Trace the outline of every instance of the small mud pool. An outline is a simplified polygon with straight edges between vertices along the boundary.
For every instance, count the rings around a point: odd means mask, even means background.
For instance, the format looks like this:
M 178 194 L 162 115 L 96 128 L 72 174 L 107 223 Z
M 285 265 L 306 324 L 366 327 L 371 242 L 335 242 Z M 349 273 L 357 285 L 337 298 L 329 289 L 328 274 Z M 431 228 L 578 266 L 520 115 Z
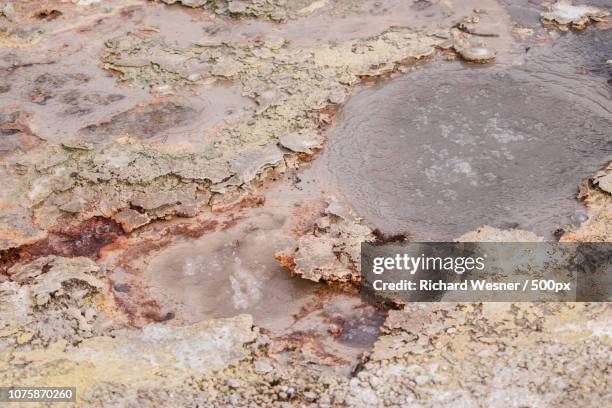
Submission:
M 515 66 L 471 67 L 456 63 L 435 63 L 381 86 L 363 90 L 348 102 L 339 116 L 322 159 L 339 189 L 368 223 L 386 232 L 410 231 L 417 240 L 453 239 L 484 224 L 530 230 L 548 239 L 559 226 L 583 218 L 581 206 L 575 199 L 579 183 L 612 159 L 612 112 L 609 102 L 609 86 L 598 68 L 605 62 L 609 48 L 602 39 L 606 34 L 568 34 L 554 44 L 537 47 Z
M 365 302 L 356 290 L 329 286 L 293 276 L 274 258 L 277 252 L 295 244 L 296 236 L 309 229 L 311 224 L 327 206 L 329 194 L 324 176 L 318 169 L 306 165 L 306 171 L 300 172 L 300 177 L 289 176 L 267 190 L 265 203 L 258 207 L 245 207 L 235 213 L 225 227 L 193 239 L 181 239 L 154 253 L 142 263 L 144 272 L 141 279 L 151 300 L 163 306 L 161 315 L 172 316 L 166 323 L 172 325 L 190 324 L 213 318 L 231 317 L 243 313 L 252 314 L 254 323 L 276 339 L 277 349 L 301 350 L 307 358 L 331 365 L 331 369 L 347 374 L 358 362 L 363 353 L 371 348 L 380 335 L 380 328 L 387 315 L 387 310 L 382 306 Z M 117 282 L 124 282 L 125 276 L 116 275 Z
M 286 326 L 292 322 L 291 315 L 298 312 L 302 301 L 311 296 L 316 287 L 308 282 L 293 278 L 280 267 L 273 254 L 287 244 L 289 238 L 281 233 L 284 217 L 266 209 L 248 210 L 249 218 L 228 229 L 207 234 L 200 238 L 177 244 L 153 257 L 145 277 L 151 286 L 151 293 L 164 304 L 169 304 L 179 319 L 192 323 L 208 318 L 230 317 L 242 313 L 252 314 L 259 325 Z

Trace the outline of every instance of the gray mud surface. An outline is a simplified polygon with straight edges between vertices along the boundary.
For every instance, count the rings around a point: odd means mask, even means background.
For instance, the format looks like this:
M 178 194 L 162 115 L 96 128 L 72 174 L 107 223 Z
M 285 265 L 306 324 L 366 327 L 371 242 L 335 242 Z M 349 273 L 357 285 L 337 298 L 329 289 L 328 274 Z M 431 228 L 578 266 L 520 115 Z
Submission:
M 527 53 L 519 66 L 485 69 L 446 63 L 432 64 L 391 82 L 362 91 L 344 106 L 336 126 L 331 130 L 326 150 L 322 156 L 339 188 L 371 226 L 389 233 L 410 231 L 417 240 L 449 240 L 485 224 L 503 228 L 527 229 L 551 240 L 556 229 L 571 221 L 576 212 L 582 211 L 575 197 L 581 181 L 595 172 L 612 157 L 610 91 L 602 62 L 609 51 L 610 31 L 578 35 L 569 34 L 547 50 L 537 48 Z M 581 67 L 596 73 L 588 76 L 578 73 Z

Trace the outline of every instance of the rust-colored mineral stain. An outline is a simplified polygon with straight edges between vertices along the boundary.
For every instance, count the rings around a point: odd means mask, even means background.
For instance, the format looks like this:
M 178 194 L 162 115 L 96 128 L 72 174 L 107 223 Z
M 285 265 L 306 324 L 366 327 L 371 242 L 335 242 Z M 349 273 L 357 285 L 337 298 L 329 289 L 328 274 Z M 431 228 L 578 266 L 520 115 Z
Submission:
M 287 221 L 287 227 L 289 231 L 297 237 L 298 237 L 312 230 L 315 226 L 316 221 L 324 214 L 324 211 L 328 204 L 323 200 L 313 200 L 302 204 L 297 208 L 292 211 Z
M 34 18 L 41 20 L 50 21 L 55 19 L 59 17 L 63 14 L 62 12 L 56 9 L 42 9 L 38 11 L 34 14 Z
M 165 322 L 175 318 L 175 314 L 150 296 L 148 292 L 147 284 L 143 282 L 142 273 L 147 261 L 154 253 L 163 249 L 181 238 L 195 239 L 214 231 L 222 225 L 218 221 L 205 219 L 194 223 L 185 223 L 163 226 L 163 222 L 158 226 L 163 228 L 157 235 L 143 239 L 137 235 L 125 236 L 104 248 L 100 253 L 100 258 L 117 266 L 114 273 L 109 276 L 110 288 L 115 303 L 130 325 L 134 327 L 141 327 L 147 324 L 157 322 Z M 117 271 L 123 271 L 119 275 Z
M 275 257 L 280 263 L 280 265 L 284 268 L 288 269 L 292 275 L 294 275 L 294 271 L 296 264 L 294 257 L 292 256 L 281 254 L 276 254 Z
M 258 194 L 253 195 L 243 196 L 236 201 L 223 206 L 213 207 L 212 213 L 216 215 L 220 215 L 238 211 L 242 209 L 258 207 L 262 206 L 265 202 L 265 196 Z
M 199 238 L 205 234 L 213 231 L 219 226 L 219 222 L 215 220 L 207 220 L 200 223 L 194 224 L 180 224 L 175 227 L 170 233 L 182 235 L 191 238 Z
M 386 234 L 379 229 L 375 229 L 371 232 L 376 238 L 376 242 L 379 244 L 396 243 L 409 241 L 412 238 L 409 232 L 394 234 Z
M 182 125 L 194 120 L 198 112 L 193 108 L 171 101 L 162 100 L 148 104 L 144 104 L 127 111 L 118 114 L 112 117 L 109 121 L 93 125 L 89 125 L 80 130 L 80 134 L 85 138 L 90 138 L 95 139 L 107 134 L 120 134 L 125 133 L 136 136 L 141 139 L 149 139 L 161 134 L 167 134 L 172 127 Z
M 16 151 L 26 151 L 39 145 L 41 140 L 33 131 L 29 123 L 32 116 L 31 114 L 19 110 L 5 113 L 0 111 L 0 156 L 6 154 Z M 0 85 L 0 93 L 3 93 L 2 88 Z
M 100 217 L 94 217 L 79 224 L 57 231 L 51 231 L 46 239 L 22 247 L 5 250 L 0 253 L 0 273 L 7 274 L 10 268 L 17 262 L 28 262 L 44 256 L 55 255 L 66 257 L 97 257 L 103 247 L 110 244 L 125 233 L 115 221 Z
M 359 295 L 358 289 L 354 286 L 349 284 L 333 282 L 329 282 L 324 286 L 322 286 L 315 291 L 315 295 L 311 301 L 300 308 L 299 312 L 293 315 L 294 320 L 298 321 L 310 314 L 323 308 L 325 304 L 332 302 L 334 298 L 338 298 L 339 296 L 344 295 L 351 297 L 355 297 Z
M 154 300 L 149 300 L 140 305 L 145 309 L 141 312 L 141 316 L 145 319 L 154 322 L 162 322 L 170 320 L 174 318 L 175 314 L 172 312 L 163 312 L 158 302 Z

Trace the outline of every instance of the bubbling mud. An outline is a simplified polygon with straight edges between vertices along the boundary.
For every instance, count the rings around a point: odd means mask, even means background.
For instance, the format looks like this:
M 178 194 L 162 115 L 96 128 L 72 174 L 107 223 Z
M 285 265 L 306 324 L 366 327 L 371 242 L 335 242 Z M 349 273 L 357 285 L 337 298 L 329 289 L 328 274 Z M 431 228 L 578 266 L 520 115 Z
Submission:
M 484 224 L 530 230 L 550 239 L 557 228 L 572 221 L 582 208 L 575 198 L 578 184 L 612 158 L 610 133 L 612 118 L 609 102 L 609 86 L 599 67 L 606 59 L 604 42 L 610 33 L 591 31 L 581 35 L 568 34 L 551 47 L 537 47 L 516 66 L 487 68 L 472 68 L 457 64 L 434 64 L 378 87 L 363 90 L 346 104 L 329 138 L 328 146 L 322 159 L 339 189 L 369 224 L 386 232 L 410 231 L 415 239 L 428 240 L 452 239 Z

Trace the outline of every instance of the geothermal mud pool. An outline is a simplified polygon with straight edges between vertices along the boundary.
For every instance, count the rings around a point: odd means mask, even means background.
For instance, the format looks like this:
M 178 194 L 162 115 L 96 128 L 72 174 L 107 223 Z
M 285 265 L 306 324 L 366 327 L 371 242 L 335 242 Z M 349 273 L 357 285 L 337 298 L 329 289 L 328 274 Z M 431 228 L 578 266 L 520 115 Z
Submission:
M 532 231 L 550 239 L 555 231 L 584 212 L 575 198 L 579 183 L 600 168 L 612 155 L 610 132 L 612 120 L 606 79 L 581 80 L 582 92 L 572 83 L 580 73 L 556 79 L 553 70 L 547 70 L 549 77 L 530 80 L 529 72 L 535 64 L 540 69 L 558 64 L 550 55 L 543 55 L 519 68 L 482 70 L 463 67 L 458 64 L 446 64 L 427 67 L 383 86 L 365 90 L 347 103 L 335 129 L 331 133 L 324 158 L 340 189 L 370 225 L 389 233 L 410 231 L 417 240 L 451 240 L 484 224 L 505 228 L 518 228 Z M 575 62 L 580 56 L 569 54 L 569 58 Z M 371 113 L 373 105 L 380 108 Z
M 360 242 L 377 240 L 612 241 L 612 64 L 610 4 L 594 1 L 591 7 L 531 0 L 407 1 L 300 0 L 220 1 L 46 1 L 0 2 L 0 311 L 0 384 L 77 387 L 77 406 L 605 406 L 610 399 L 610 307 L 608 303 L 444 303 L 390 304 L 364 301 L 359 294 Z

